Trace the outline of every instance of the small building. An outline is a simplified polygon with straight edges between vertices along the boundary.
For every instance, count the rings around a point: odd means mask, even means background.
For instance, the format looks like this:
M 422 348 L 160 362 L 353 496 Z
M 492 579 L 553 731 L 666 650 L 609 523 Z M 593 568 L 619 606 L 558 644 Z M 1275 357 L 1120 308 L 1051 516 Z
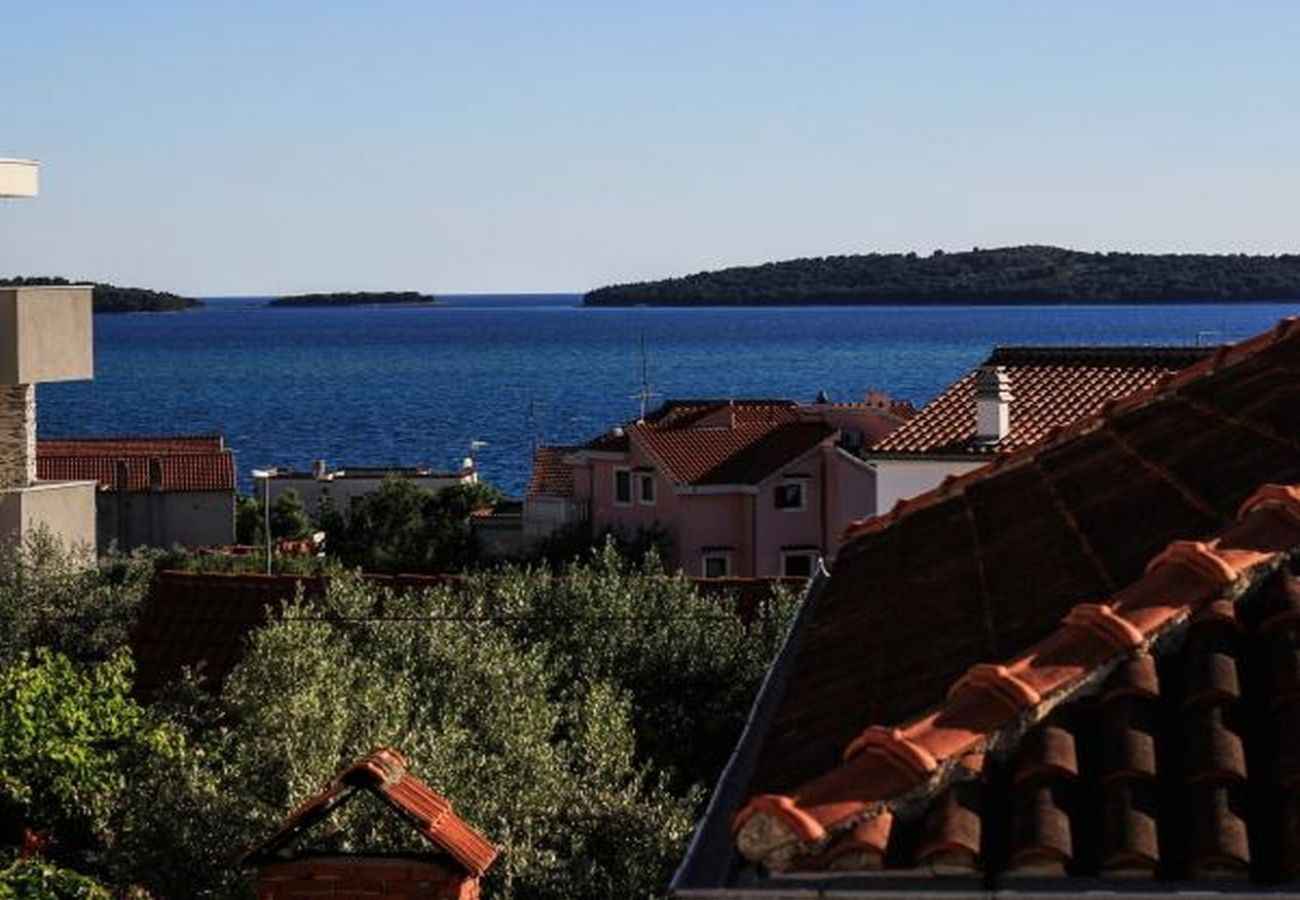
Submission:
M 314 460 L 309 471 L 297 471 L 286 468 L 275 468 L 268 480 L 267 488 L 272 505 L 283 494 L 289 491 L 295 492 L 309 514 L 314 518 L 319 514 L 322 502 L 327 498 L 338 510 L 346 512 L 354 499 L 378 491 L 386 479 L 394 478 L 404 479 L 424 490 L 435 493 L 446 487 L 477 483 L 478 478 L 472 459 L 466 458 L 457 472 L 441 472 L 425 467 L 379 467 L 330 469 L 323 460 Z
M 40 440 L 37 444 L 37 468 L 41 479 L 75 479 L 96 484 L 95 509 L 99 549 L 129 550 L 140 546 L 169 547 L 176 545 L 195 547 L 229 545 L 235 540 L 235 467 L 233 451 L 226 447 L 221 436 L 133 437 L 107 437 Z
M 1149 387 L 1207 356 L 1213 348 L 1179 347 L 999 347 L 977 368 L 952 385 L 905 424 L 872 445 L 864 454 L 876 473 L 876 504 L 873 513 L 885 513 L 899 502 L 934 488 L 950 475 L 960 475 L 1039 440 L 1057 429 L 1096 413 L 1108 402 Z
M 855 527 L 834 571 L 811 585 L 672 884 L 679 898 L 902 897 L 1300 897 L 1300 385 L 1300 319 L 1289 319 L 1038 441 Z
M 451 802 L 408 771 L 405 758 L 394 748 L 381 747 L 344 769 L 320 793 L 299 805 L 279 830 L 245 856 L 243 863 L 256 869 L 256 895 L 259 900 L 288 900 L 355 897 L 402 898 L 424 897 L 451 900 L 478 900 L 480 879 L 499 855 L 496 847 L 454 812 Z M 307 833 L 360 793 L 371 795 L 406 822 L 430 848 L 427 852 L 403 854 L 314 851 L 302 848 Z
M 790 400 L 672 400 L 643 418 L 615 428 L 578 447 L 538 447 L 523 513 L 524 536 L 532 542 L 563 528 L 580 527 L 596 534 L 612 530 L 627 536 L 659 531 L 670 543 L 669 563 L 692 575 L 707 577 L 810 577 L 820 559 L 836 553 L 844 527 L 875 510 L 874 473 L 853 451 L 882 437 L 903 423 L 911 408 L 875 394 L 864 403 L 832 404 L 823 396 L 805 406 Z

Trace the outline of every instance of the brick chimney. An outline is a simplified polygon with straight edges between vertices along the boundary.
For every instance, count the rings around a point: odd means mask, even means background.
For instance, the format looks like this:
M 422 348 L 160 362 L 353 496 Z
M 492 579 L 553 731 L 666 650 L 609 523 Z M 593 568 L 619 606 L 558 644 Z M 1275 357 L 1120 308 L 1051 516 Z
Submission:
M 297 900 L 351 897 L 420 897 L 474 900 L 479 898 L 479 879 L 495 860 L 498 850 L 453 811 L 451 802 L 407 771 L 405 758 L 393 748 L 379 748 L 339 773 L 323 792 L 296 808 L 281 829 L 246 855 L 243 862 L 256 868 L 256 894 L 259 900 Z M 317 853 L 292 850 L 298 839 L 362 789 L 381 801 L 431 845 L 431 852 L 402 855 Z
M 1010 405 L 1013 398 L 1010 389 L 1010 378 L 1002 366 L 983 366 L 977 369 L 975 383 L 976 441 L 982 444 L 995 444 L 1006 438 L 1010 430 Z

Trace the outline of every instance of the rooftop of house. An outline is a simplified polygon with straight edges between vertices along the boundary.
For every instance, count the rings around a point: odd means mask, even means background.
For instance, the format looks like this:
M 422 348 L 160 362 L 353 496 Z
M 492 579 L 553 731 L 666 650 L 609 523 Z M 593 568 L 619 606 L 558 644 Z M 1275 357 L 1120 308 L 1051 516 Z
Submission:
M 471 826 L 454 813 L 451 802 L 408 771 L 405 758 L 394 748 L 380 747 L 341 771 L 320 794 L 310 798 L 297 807 L 277 832 L 248 852 L 244 859 L 245 864 L 256 865 L 292 857 L 294 844 L 309 830 L 324 820 L 359 791 L 365 791 L 382 801 L 399 815 L 440 854 L 445 854 L 470 876 L 478 878 L 492 865 L 498 853 L 495 847 Z
M 199 436 L 107 437 L 39 440 L 37 444 L 37 471 L 39 480 L 62 481 L 70 480 L 97 481 L 101 490 L 129 492 L 233 492 L 235 488 L 234 454 L 219 435 Z
M 824 890 L 828 873 L 864 876 L 833 884 L 857 890 L 902 889 L 903 882 L 872 874 L 882 869 L 925 877 L 961 866 L 978 829 L 976 888 L 1003 886 L 1002 874 L 1116 876 L 1135 868 L 1169 878 L 1205 877 L 1221 871 L 1267 880 L 1299 860 L 1267 813 L 1240 806 L 1237 793 L 1283 797 L 1265 739 L 1280 697 L 1243 674 L 1243 703 L 1231 707 L 1219 625 L 1244 628 L 1249 672 L 1268 672 L 1285 651 L 1249 648 L 1270 615 L 1266 597 L 1293 591 L 1288 577 L 1275 574 L 1300 552 L 1300 377 L 1300 320 L 1285 320 L 1275 330 L 1212 355 L 1062 430 L 854 528 L 831 577 L 809 593 L 676 880 L 678 889 L 783 886 L 812 877 Z M 1154 786 L 1086 747 L 1071 769 L 1053 714 L 1090 741 L 1106 732 L 1078 726 L 1114 691 L 1142 694 L 1108 678 L 1136 678 L 1156 666 L 1161 723 L 1152 739 L 1161 764 Z M 1126 841 L 1134 854 L 1151 847 L 1142 812 L 1152 812 L 1161 856 L 1154 865 L 1120 853 L 1103 865 L 1102 838 Z M 1234 781 L 1232 732 L 1253 759 L 1250 784 Z M 993 792 L 972 819 L 968 794 L 983 780 Z M 1077 891 L 1078 883 L 1049 879 L 1042 890 Z M 1203 665 L 1211 686 L 1203 691 L 1188 673 Z M 1117 739 L 1144 742 L 1124 725 Z M 1241 863 L 1242 828 L 1252 857 Z M 1079 847 L 1064 853 L 1063 834 Z M 1205 833 L 1182 825 L 1205 821 Z
M 978 369 L 965 375 L 899 428 L 875 443 L 869 453 L 874 456 L 987 456 L 1008 452 L 1038 441 L 1054 429 L 1098 412 L 1106 402 L 1149 387 L 1165 376 L 1205 359 L 1214 349 L 1206 347 L 1115 347 L 997 347 L 979 368 L 1000 367 L 1007 376 L 1011 396 L 1009 433 L 996 443 L 977 440 L 975 395 Z
M 437 471 L 424 466 L 403 467 L 399 466 L 385 467 L 375 467 L 349 467 L 316 471 L 304 470 L 294 470 L 287 467 L 272 468 L 272 478 L 279 480 L 330 481 L 351 479 L 360 480 L 372 480 L 392 477 L 412 479 L 462 479 L 472 470 L 472 466 L 468 466 L 459 471 Z
M 565 457 L 573 452 L 578 448 L 563 446 L 538 446 L 533 453 L 533 465 L 526 493 L 529 497 L 571 497 L 574 491 L 573 474 L 573 467 L 564 461 Z
M 837 432 L 818 415 L 819 405 L 805 406 L 791 400 L 755 399 L 718 400 L 688 399 L 667 401 L 643 419 L 612 428 L 577 448 L 543 447 L 535 451 L 533 473 L 528 492 L 530 496 L 570 496 L 573 490 L 571 469 L 566 472 L 565 458 L 582 452 L 628 454 L 634 440 L 656 461 L 663 472 L 677 484 L 698 486 L 753 485 L 767 478 L 787 464 L 812 450 Z M 821 404 L 823 408 L 842 410 L 850 407 L 888 418 L 886 428 L 892 428 L 910 412 L 910 405 L 876 401 L 857 404 Z

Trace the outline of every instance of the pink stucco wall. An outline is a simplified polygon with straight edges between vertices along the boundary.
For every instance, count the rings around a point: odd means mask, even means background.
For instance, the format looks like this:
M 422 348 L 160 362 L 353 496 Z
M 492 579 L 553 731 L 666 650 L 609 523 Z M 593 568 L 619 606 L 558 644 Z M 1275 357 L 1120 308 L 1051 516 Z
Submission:
M 869 515 L 874 506 L 874 484 L 870 470 L 828 443 L 777 471 L 757 486 L 757 493 L 677 493 L 674 484 L 655 469 L 655 503 L 650 505 L 640 502 L 636 470 L 653 470 L 653 461 L 634 445 L 627 461 L 595 459 L 575 472 L 575 496 L 589 504 L 591 526 L 596 534 L 610 528 L 633 533 L 640 527 L 661 526 L 671 535 L 674 551 L 670 564 L 692 574 L 702 574 L 702 559 L 706 548 L 730 547 L 733 576 L 774 576 L 782 574 L 782 550 L 811 546 L 830 556 L 838 549 L 840 535 L 851 520 Z M 776 507 L 776 491 L 789 475 L 799 475 L 805 491 L 804 510 L 783 510 Z M 633 473 L 631 505 L 619 505 L 614 503 L 614 471 L 619 468 L 630 468 Z

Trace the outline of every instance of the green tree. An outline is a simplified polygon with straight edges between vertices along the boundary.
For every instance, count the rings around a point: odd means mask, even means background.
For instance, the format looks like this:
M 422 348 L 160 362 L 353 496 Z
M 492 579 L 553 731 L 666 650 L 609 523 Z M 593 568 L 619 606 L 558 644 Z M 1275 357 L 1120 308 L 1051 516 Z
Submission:
M 265 542 L 264 525 L 264 505 L 255 498 L 241 495 L 237 498 L 236 515 L 236 540 L 238 544 L 257 546 Z
M 181 737 L 175 728 L 156 719 L 130 697 L 132 664 L 129 654 L 122 650 L 105 662 L 81 667 L 61 654 L 42 649 L 23 656 L 0 671 L 0 802 L 5 818 L 53 835 L 57 846 L 73 854 L 80 850 L 82 863 L 110 845 L 128 786 L 128 774 L 145 756 L 169 756 Z
M 271 506 L 270 525 L 273 537 L 277 539 L 300 540 L 309 537 L 313 530 L 310 518 L 297 492 L 291 489 L 278 495 Z

